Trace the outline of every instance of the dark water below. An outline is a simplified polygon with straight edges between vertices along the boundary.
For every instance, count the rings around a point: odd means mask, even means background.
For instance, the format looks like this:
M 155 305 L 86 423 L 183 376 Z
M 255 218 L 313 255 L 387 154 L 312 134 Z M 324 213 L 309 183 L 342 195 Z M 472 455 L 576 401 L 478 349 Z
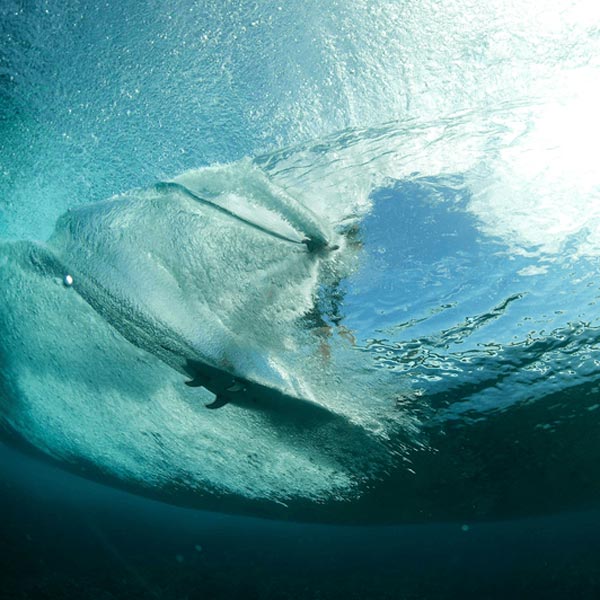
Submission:
M 600 511 L 590 511 L 519 520 L 475 523 L 445 523 L 384 527 L 343 527 L 310 525 L 243 518 L 178 508 L 138 497 L 79 478 L 3 447 L 0 455 L 2 475 L 1 591 L 1 599 L 121 599 L 300 598 L 322 599 L 329 598 L 597 598 L 600 593 Z

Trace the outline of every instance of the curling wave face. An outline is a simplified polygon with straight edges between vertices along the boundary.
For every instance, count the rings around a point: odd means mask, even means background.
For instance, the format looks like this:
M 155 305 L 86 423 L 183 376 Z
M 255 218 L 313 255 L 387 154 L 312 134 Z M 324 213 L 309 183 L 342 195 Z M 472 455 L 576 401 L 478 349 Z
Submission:
M 399 422 L 392 397 L 373 402 L 367 394 L 358 399 L 348 382 L 358 376 L 347 371 L 344 384 L 338 383 L 341 367 L 327 339 L 331 329 L 316 312 L 310 317 L 318 285 L 335 285 L 348 267 L 343 238 L 331 249 L 318 244 L 317 216 L 289 199 L 288 205 L 258 169 L 245 161 L 240 165 L 188 174 L 173 182 L 74 210 L 61 217 L 48 244 L 10 243 L 2 246 L 3 302 L 2 312 L 4 423 L 14 434 L 60 461 L 82 465 L 140 488 L 155 486 L 166 493 L 197 492 L 198 498 L 225 495 L 283 503 L 296 497 L 317 502 L 356 495 L 356 488 L 389 464 L 388 434 Z M 229 406 L 220 411 L 206 411 L 214 374 L 230 378 Z M 198 389 L 185 389 L 186 371 L 195 364 L 200 365 Z M 239 216 L 254 205 L 262 218 L 261 225 Z M 245 395 L 247 386 L 254 390 L 252 399 Z M 235 193 L 226 188 L 235 179 Z

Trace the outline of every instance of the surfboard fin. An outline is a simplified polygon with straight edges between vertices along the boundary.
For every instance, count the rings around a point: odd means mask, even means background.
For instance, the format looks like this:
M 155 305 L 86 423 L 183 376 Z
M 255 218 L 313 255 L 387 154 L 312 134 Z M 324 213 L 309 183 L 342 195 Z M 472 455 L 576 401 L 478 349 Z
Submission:
M 206 408 L 211 409 L 216 409 L 220 408 L 224 406 L 229 402 L 229 398 L 225 396 L 216 396 L 214 401 L 206 405 L 205 404 Z

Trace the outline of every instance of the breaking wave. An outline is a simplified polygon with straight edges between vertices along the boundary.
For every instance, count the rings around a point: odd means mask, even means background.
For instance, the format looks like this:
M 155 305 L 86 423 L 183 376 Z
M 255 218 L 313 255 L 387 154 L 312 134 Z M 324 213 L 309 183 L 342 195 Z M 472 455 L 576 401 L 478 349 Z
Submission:
M 379 2 L 328 9 L 309 2 L 297 7 L 242 3 L 236 12 L 214 3 L 179 2 L 176 11 L 154 5 L 150 17 L 126 2 L 98 29 L 92 6 L 47 11 L 44 31 L 35 30 L 41 11 L 7 3 L 2 28 L 14 43 L 1 51 L 2 151 L 0 278 L 0 421 L 6 436 L 82 473 L 175 502 L 217 509 L 307 519 L 363 521 L 504 516 L 592 504 L 597 497 L 599 333 L 600 188 L 596 166 L 599 47 L 594 8 L 583 2 L 538 11 L 500 2 L 484 19 L 462 2 L 408 7 Z M 233 400 L 215 411 L 205 408 L 215 398 L 209 386 L 188 388 L 190 359 L 276 395 L 261 406 Z

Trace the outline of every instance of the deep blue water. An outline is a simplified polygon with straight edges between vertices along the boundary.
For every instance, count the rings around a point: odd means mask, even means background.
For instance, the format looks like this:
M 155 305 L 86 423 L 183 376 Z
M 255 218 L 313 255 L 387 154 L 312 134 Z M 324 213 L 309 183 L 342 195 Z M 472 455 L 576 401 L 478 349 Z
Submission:
M 315 598 L 596 598 L 600 593 L 600 319 L 600 182 L 597 165 L 599 129 L 600 8 L 587 0 L 526 5 L 510 2 L 301 2 L 181 0 L 171 2 L 4 1 L 0 12 L 0 598 Z
M 375 527 L 334 527 L 240 518 L 180 508 L 143 499 L 77 478 L 2 448 L 3 572 L 1 597 L 10 598 L 321 598 L 595 598 L 598 592 L 599 512 L 573 512 L 509 521 L 437 523 Z

